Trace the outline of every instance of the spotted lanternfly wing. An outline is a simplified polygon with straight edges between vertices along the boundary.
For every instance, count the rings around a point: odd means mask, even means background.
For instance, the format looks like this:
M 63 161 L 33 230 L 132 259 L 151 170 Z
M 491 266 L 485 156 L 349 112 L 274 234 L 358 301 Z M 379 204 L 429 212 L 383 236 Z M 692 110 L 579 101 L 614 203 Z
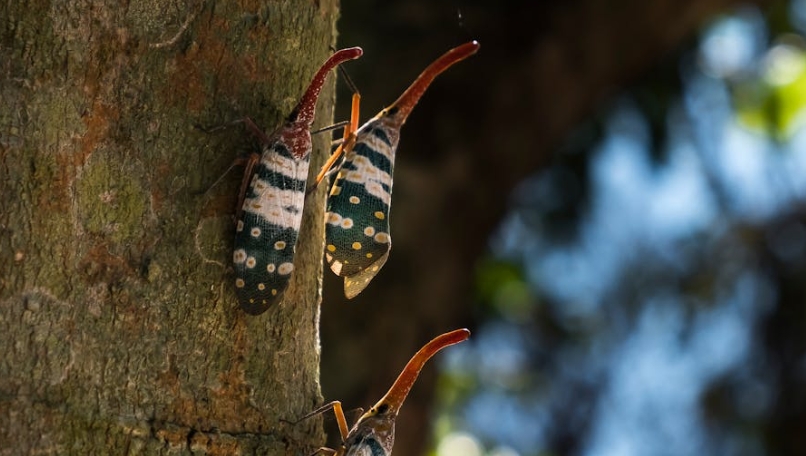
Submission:
M 399 137 L 399 130 L 393 117 L 382 116 L 373 119 L 359 129 L 354 147 L 346 153 L 344 163 L 331 189 L 326 217 L 326 258 L 333 272 L 345 278 L 345 295 L 351 299 L 362 291 L 385 263 L 391 248 L 391 238 L 389 234 L 389 211 L 391 198 L 394 157 Z
M 343 165 L 331 188 L 326 217 L 326 258 L 332 271 L 344 278 L 345 296 L 350 299 L 358 295 L 369 283 L 384 265 L 391 249 L 391 240 L 389 222 L 394 162 L 401 129 L 410 113 L 432 81 L 447 68 L 475 53 L 479 47 L 478 42 L 472 41 L 449 51 L 431 64 L 395 102 L 357 130 L 354 146 L 346 151 Z
M 289 282 L 294 267 L 293 260 L 304 201 L 304 194 L 308 168 L 308 160 L 297 160 L 284 143 L 276 141 L 271 148 L 263 153 L 251 180 L 242 208 L 241 218 L 237 221 L 235 247 L 233 257 L 236 276 L 236 289 L 241 307 L 248 313 L 261 314 L 272 304 L 280 299 Z
M 262 313 L 281 298 L 289 283 L 294 267 L 294 253 L 302 215 L 311 149 L 310 129 L 315 115 L 315 105 L 328 72 L 340 63 L 360 57 L 363 51 L 359 48 L 349 48 L 335 52 L 319 69 L 299 103 L 282 125 L 270 138 L 264 146 L 259 162 L 255 164 L 251 176 L 244 176 L 249 182 L 245 192 L 237 223 L 233 255 L 236 291 L 240 305 L 245 312 L 256 315 Z

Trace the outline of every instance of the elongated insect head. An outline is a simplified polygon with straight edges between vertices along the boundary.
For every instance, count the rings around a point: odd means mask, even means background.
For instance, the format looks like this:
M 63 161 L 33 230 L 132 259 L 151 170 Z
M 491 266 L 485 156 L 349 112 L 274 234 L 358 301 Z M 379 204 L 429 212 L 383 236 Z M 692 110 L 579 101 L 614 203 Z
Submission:
M 426 362 L 438 352 L 444 348 L 467 340 L 470 335 L 470 330 L 462 328 L 443 334 L 435 338 L 425 345 L 412 357 L 384 397 L 359 419 L 359 421 L 375 413 L 380 409 L 385 411 L 389 415 L 396 415 L 418 377 Z
M 397 100 L 378 115 L 386 115 L 398 117 L 401 126 L 403 124 L 414 107 L 436 77 L 453 65 L 476 53 L 481 45 L 475 40 L 459 46 L 450 50 L 429 65 Z
M 306 91 L 289 117 L 289 121 L 294 122 L 303 123 L 308 126 L 312 125 L 315 115 L 315 107 L 317 100 L 325 81 L 326 77 L 331 70 L 341 63 L 359 58 L 363 55 L 363 50 L 359 47 L 352 47 L 336 51 L 320 68 L 314 76 Z

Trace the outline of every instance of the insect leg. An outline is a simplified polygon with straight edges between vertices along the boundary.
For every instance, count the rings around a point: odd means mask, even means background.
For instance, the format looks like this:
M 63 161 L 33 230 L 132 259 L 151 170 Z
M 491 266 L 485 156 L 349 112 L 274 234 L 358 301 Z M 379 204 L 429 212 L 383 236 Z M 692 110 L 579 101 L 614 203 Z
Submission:
M 343 410 L 342 406 L 340 401 L 332 401 L 310 412 L 298 420 L 295 424 L 304 420 L 332 409 L 336 418 L 339 429 L 341 435 L 342 441 L 346 440 L 349 430 Z
M 313 185 L 314 188 L 320 184 L 322 180 L 326 177 L 342 155 L 350 151 L 355 143 L 356 137 L 355 133 L 358 127 L 360 112 L 360 94 L 356 92 L 352 95 L 351 113 L 351 117 L 348 125 L 344 129 L 344 134 L 342 142 L 336 150 L 331 156 L 319 172 Z
M 240 211 L 248 183 L 255 165 L 260 158 L 260 154 L 252 152 L 246 157 L 237 157 L 230 165 L 202 194 L 206 194 L 213 188 L 220 183 L 227 174 L 236 166 L 246 166 L 239 194 L 236 217 L 240 215 Z M 243 123 L 249 132 L 257 138 L 261 145 L 265 145 L 269 143 L 271 139 L 248 116 L 240 119 L 224 124 L 213 127 L 204 127 L 198 124 L 193 125 L 195 128 L 208 134 Z
M 315 452 L 308 456 L 315 456 L 321 454 L 333 456 L 340 456 L 344 454 L 344 450 L 335 450 L 330 448 L 324 447 L 319 447 Z
M 311 130 L 311 135 L 319 134 L 320 133 L 333 130 L 344 127 L 348 125 L 349 125 L 350 121 L 343 121 L 315 130 Z
M 260 160 L 260 155 L 256 153 L 251 153 L 249 157 L 245 159 L 243 159 L 245 168 L 241 183 L 236 209 L 236 215 L 235 213 L 236 220 L 240 219 L 243 206 L 244 199 L 256 165 Z

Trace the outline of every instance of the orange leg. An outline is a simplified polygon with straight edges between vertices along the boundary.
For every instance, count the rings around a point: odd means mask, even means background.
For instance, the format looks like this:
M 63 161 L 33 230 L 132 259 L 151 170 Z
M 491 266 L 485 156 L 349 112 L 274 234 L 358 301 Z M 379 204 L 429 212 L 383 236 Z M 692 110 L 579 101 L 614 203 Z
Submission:
M 331 156 L 319 172 L 313 185 L 315 189 L 319 184 L 331 170 L 342 155 L 349 152 L 355 143 L 356 136 L 355 133 L 358 127 L 360 112 L 360 95 L 356 92 L 352 95 L 351 116 L 349 124 L 345 126 L 343 140 L 341 144 Z
M 343 410 L 340 401 L 332 401 L 316 409 L 302 417 L 296 422 L 299 422 L 332 409 L 336 418 L 342 440 L 346 440 L 349 430 Z
M 304 420 L 332 409 L 335 415 L 342 441 L 342 442 L 346 441 L 349 431 L 348 427 L 341 403 L 340 401 L 332 401 L 318 408 L 307 414 L 298 420 L 297 423 Z M 319 448 L 309 456 L 314 456 L 319 454 L 323 454 L 333 456 L 343 456 L 345 450 L 343 444 L 341 449 L 335 450 L 330 448 L 324 447 Z

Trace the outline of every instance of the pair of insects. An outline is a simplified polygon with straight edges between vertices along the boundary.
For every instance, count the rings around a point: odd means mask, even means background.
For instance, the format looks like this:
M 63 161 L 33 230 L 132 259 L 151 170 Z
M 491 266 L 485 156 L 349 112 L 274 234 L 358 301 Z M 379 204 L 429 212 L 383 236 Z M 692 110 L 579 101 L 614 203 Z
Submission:
M 314 119 L 316 101 L 328 73 L 341 63 L 359 58 L 363 51 L 358 47 L 338 50 L 319 69 L 297 106 L 273 134 L 267 137 L 250 123 L 263 144 L 262 154 L 248 161 L 241 188 L 233 255 L 236 291 L 241 308 L 249 314 L 261 314 L 281 298 L 289 283 L 294 267 L 294 254 L 305 198 L 311 147 L 310 129 Z M 317 178 L 317 183 L 323 179 L 328 166 L 332 166 L 342 154 L 343 162 L 329 193 L 326 220 L 326 258 L 332 271 L 345 279 L 345 295 L 351 299 L 361 292 L 386 262 L 391 248 L 389 225 L 393 167 L 401 127 L 431 82 L 446 69 L 476 52 L 480 44 L 472 41 L 449 51 L 431 64 L 397 100 L 358 128 L 358 95 L 354 96 L 350 123 L 346 126 L 343 141 Z

